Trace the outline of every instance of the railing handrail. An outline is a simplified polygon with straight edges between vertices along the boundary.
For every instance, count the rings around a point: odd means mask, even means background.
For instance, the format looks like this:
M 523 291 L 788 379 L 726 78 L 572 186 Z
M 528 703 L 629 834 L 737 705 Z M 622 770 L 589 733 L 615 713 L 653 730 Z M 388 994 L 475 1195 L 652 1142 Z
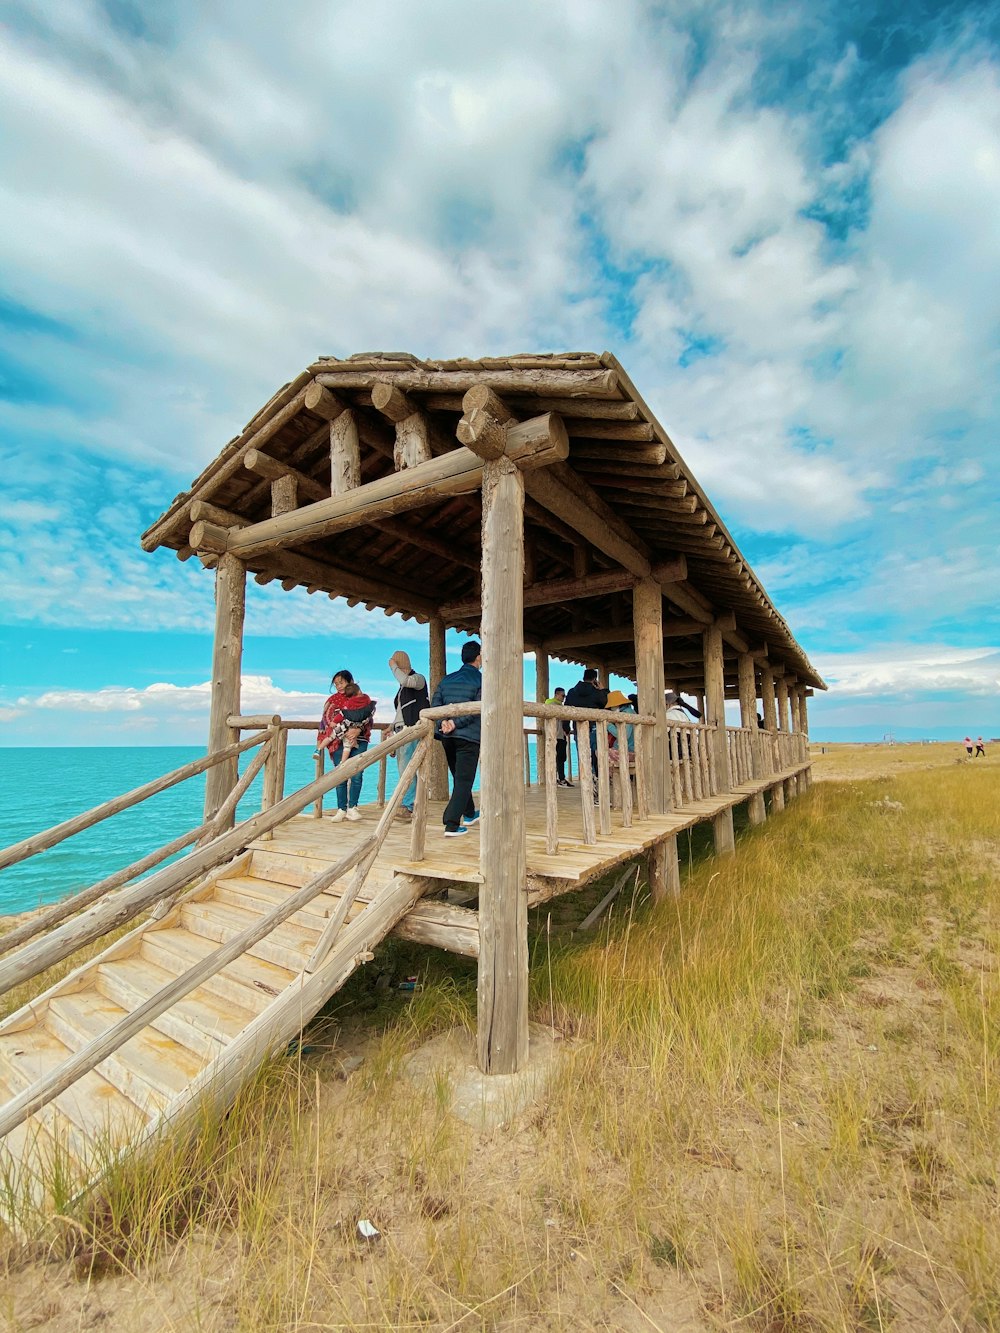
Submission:
M 251 841 L 304 809 L 312 800 L 360 773 L 409 741 L 429 735 L 427 723 L 418 723 L 391 736 L 376 747 L 352 757 L 326 775 L 311 782 L 264 811 L 259 812 L 141 882 L 118 893 L 111 902 L 96 903 L 90 921 L 84 926 L 85 918 L 67 922 L 48 937 L 0 961 L 0 995 L 128 921 L 157 902 L 177 892 L 195 879 L 242 851 Z
M 0 850 L 0 869 L 4 869 L 52 847 L 70 837 L 146 800 L 183 781 L 265 742 L 268 738 L 266 731 L 192 761 L 162 776 L 60 823 Z

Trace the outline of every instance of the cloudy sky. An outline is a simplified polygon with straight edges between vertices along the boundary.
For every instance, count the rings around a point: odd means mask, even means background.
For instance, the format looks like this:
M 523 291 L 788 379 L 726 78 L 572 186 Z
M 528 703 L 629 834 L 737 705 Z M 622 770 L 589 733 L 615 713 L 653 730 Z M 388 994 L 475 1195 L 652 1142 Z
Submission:
M 2 646 L 0 744 L 200 742 L 204 737 L 213 581 L 196 563 L 140 552 L 138 534 L 276 389 L 318 355 L 381 349 L 444 357 L 540 350 L 614 350 L 666 426 L 832 690 L 811 705 L 813 736 L 1000 734 L 1000 629 L 996 616 L 1000 347 L 1000 26 L 994 6 L 931 0 L 768 4 L 570 0 L 240 4 L 227 0 L 0 0 L 0 383 Z M 398 642 L 421 654 L 412 626 L 252 585 L 245 670 L 248 707 L 314 710 L 333 667 L 351 661 L 374 693 L 387 690 L 385 659 Z

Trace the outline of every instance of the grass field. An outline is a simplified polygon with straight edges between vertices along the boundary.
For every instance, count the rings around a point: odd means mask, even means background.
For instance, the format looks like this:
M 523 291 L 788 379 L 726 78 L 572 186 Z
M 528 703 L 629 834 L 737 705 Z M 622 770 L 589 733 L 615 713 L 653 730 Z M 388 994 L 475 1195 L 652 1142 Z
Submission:
M 446 1112 L 447 1086 L 419 1093 L 400 1071 L 404 1055 L 439 1030 L 474 1023 L 474 968 L 452 958 L 392 945 L 334 1001 L 306 1038 L 314 1048 L 270 1067 L 224 1120 L 206 1120 L 195 1142 L 165 1143 L 153 1158 L 116 1169 L 89 1210 L 36 1222 L 27 1237 L 6 1237 L 0 1316 L 8 1328 L 311 1329 L 929 1330 L 1000 1329 L 1000 765 L 956 763 L 956 747 L 835 747 L 815 760 L 821 782 L 760 830 L 742 829 L 736 857 L 718 863 L 697 834 L 685 852 L 682 898 L 652 912 L 640 881 L 595 932 L 574 931 L 601 889 L 559 900 L 533 917 L 532 1016 L 564 1033 L 566 1051 L 546 1098 L 504 1129 L 478 1134 Z M 377 989 L 377 973 L 421 971 L 424 988 L 412 996 Z M 370 1244 L 357 1239 L 357 1220 L 370 1219 L 382 1235 Z

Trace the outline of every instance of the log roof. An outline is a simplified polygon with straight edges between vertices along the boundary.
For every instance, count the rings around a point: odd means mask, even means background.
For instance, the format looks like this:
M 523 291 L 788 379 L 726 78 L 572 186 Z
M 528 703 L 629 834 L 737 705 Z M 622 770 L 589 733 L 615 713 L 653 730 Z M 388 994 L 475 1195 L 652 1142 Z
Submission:
M 321 358 L 283 387 L 141 537 L 148 552 L 166 545 L 185 560 L 193 554 L 190 532 L 198 518 L 225 526 L 255 524 L 272 516 L 272 478 L 283 473 L 297 477 L 297 504 L 305 505 L 331 495 L 330 422 L 305 404 L 308 392 L 325 387 L 356 411 L 363 484 L 392 473 L 395 427 L 373 404 L 372 391 L 378 384 L 394 385 L 426 416 L 435 455 L 460 447 L 456 435 L 464 393 L 485 383 L 521 420 L 552 411 L 563 420 L 569 436 L 568 460 L 552 467 L 560 482 L 596 513 L 609 531 L 632 543 L 654 566 L 683 555 L 687 577 L 664 584 L 667 682 L 692 689 L 701 674 L 703 624 L 714 619 L 722 626 L 728 654 L 751 651 L 779 675 L 820 689 L 826 688 L 666 431 L 655 418 L 613 354 L 522 355 L 503 358 L 424 360 L 405 353 L 363 353 L 346 359 Z M 248 567 L 262 583 L 277 580 L 423 620 L 440 612 L 449 625 L 474 631 L 478 623 L 481 497 L 479 490 L 444 497 L 413 511 L 302 544 L 246 558 Z M 594 593 L 525 606 L 526 647 L 545 645 L 552 655 L 574 662 L 606 662 L 617 673 L 634 676 L 631 589 L 593 578 Z M 528 494 L 525 511 L 526 585 L 552 584 L 623 571 L 607 553 Z M 727 664 L 727 686 L 735 687 L 735 663 Z

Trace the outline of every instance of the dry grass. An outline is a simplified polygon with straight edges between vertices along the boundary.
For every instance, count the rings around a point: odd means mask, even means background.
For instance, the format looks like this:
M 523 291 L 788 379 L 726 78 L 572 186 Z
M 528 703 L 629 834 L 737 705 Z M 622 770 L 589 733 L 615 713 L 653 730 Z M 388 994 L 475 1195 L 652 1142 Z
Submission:
M 992 765 L 953 765 L 950 753 L 939 768 L 905 767 L 888 780 L 828 781 L 741 842 L 736 859 L 693 858 L 680 901 L 656 912 L 623 901 L 604 928 L 584 939 L 568 932 L 596 898 L 561 900 L 549 935 L 544 913 L 535 924 L 532 1009 L 574 1038 L 548 1097 L 506 1130 L 479 1135 L 445 1112 L 446 1089 L 420 1094 L 400 1074 L 401 1057 L 435 1031 L 474 1019 L 474 972 L 455 960 L 417 954 L 426 970 L 423 992 L 379 1001 L 362 978 L 327 1020 L 342 1045 L 269 1069 L 224 1120 L 206 1118 L 192 1144 L 164 1143 L 153 1157 L 115 1169 L 93 1207 L 69 1220 L 40 1220 L 28 1240 L 7 1240 L 0 1318 L 10 1329 L 96 1327 L 101 1321 L 138 1329 L 618 1329 L 877 1330 L 1000 1329 L 1000 982 L 1000 780 Z M 355 1041 L 365 1062 L 345 1079 L 338 1056 Z M 382 1239 L 365 1246 L 355 1232 L 359 1217 L 373 1220 Z

